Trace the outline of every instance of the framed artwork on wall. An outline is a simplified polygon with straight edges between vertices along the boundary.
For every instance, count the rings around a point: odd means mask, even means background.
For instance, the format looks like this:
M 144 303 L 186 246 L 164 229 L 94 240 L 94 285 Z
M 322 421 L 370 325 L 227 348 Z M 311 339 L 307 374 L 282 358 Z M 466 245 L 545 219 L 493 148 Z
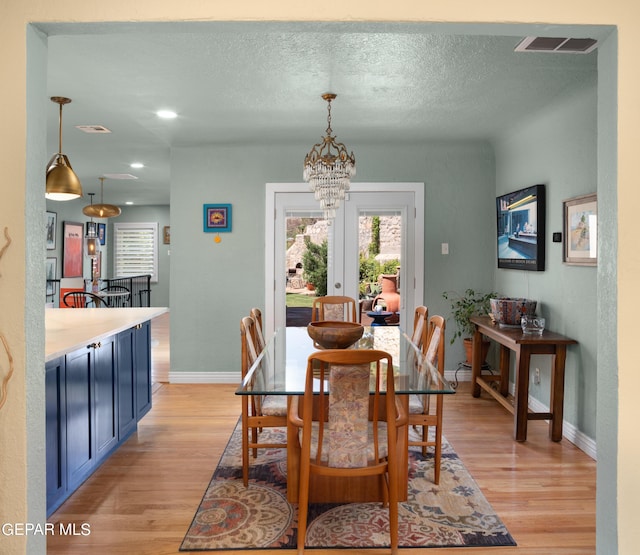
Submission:
M 231 232 L 232 228 L 232 204 L 205 204 L 203 207 L 203 232 L 214 232 L 218 233 L 225 232 Z
M 66 278 L 75 277 L 82 277 L 83 273 L 83 231 L 84 227 L 82 223 L 65 221 L 63 224 L 63 268 L 62 277 Z
M 170 244 L 170 226 L 164 226 L 163 229 L 163 244 Z
M 98 226 L 97 235 L 99 239 L 101 247 L 102 246 L 104 246 L 106 241 L 106 223 L 98 223 Z
M 47 283 L 46 284 L 46 295 L 53 295 L 55 292 L 55 284 L 49 280 L 55 280 L 57 275 L 57 257 L 47 257 L 46 260 L 46 271 L 45 269 Z
M 496 198 L 497 232 L 497 246 L 498 268 L 514 269 L 536 271 L 543 271 L 545 267 L 545 187 L 542 183 L 514 191 L 500 196 Z
M 56 246 L 57 220 L 57 213 L 48 211 L 46 213 L 45 227 L 46 231 L 46 250 L 55 250 Z
M 597 266 L 597 193 L 592 193 L 563 201 L 563 262 L 570 265 Z

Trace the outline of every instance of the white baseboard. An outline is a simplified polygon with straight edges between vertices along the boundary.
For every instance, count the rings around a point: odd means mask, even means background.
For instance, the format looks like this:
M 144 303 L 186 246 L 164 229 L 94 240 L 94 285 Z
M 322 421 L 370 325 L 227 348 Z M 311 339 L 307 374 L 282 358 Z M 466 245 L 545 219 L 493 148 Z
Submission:
M 169 372 L 169 383 L 182 384 L 208 383 L 213 384 L 239 384 L 241 380 L 241 376 L 239 372 L 174 372 Z
M 575 425 L 563 420 L 563 437 L 568 441 L 572 443 L 590 457 L 597 461 L 597 446 L 596 441 L 579 430 Z M 445 370 L 445 377 L 448 381 L 453 383 L 460 382 L 471 382 L 471 369 L 463 366 L 456 370 Z M 549 412 L 549 408 L 540 401 L 529 395 L 529 405 L 530 409 L 536 412 Z M 510 381 L 510 393 L 514 394 L 515 384 Z
M 563 437 L 575 445 L 594 460 L 597 460 L 597 445 L 594 439 L 581 432 L 576 426 L 563 419 Z M 529 407 L 536 412 L 549 412 L 549 407 L 545 406 L 542 402 L 530 396 L 529 397 Z M 513 384 L 510 384 L 510 390 L 514 388 Z
M 458 382 L 471 382 L 471 369 L 467 367 L 461 366 L 458 370 L 445 370 L 445 379 L 450 382 L 454 384 Z

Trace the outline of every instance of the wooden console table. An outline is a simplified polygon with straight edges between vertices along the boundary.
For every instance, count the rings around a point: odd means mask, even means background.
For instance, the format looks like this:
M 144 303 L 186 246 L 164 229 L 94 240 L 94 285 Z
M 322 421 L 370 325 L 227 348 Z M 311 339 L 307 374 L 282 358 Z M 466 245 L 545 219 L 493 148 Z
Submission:
M 514 415 L 514 437 L 516 441 L 526 441 L 528 420 L 550 420 L 549 434 L 552 441 L 560 441 L 562 437 L 565 363 L 567 345 L 577 344 L 577 341 L 559 334 L 545 330 L 542 335 L 523 334 L 521 330 L 516 328 L 501 328 L 487 316 L 471 317 L 471 322 L 476 326 L 473 340 L 472 371 L 472 395 L 479 398 L 482 388 Z M 530 357 L 534 355 L 549 355 L 553 356 L 551 379 L 550 404 L 550 412 L 539 413 L 530 411 L 528 405 Z M 481 347 L 482 335 L 500 344 L 500 374 L 494 376 L 481 374 Z M 510 350 L 516 354 L 515 395 L 512 404 L 508 398 Z M 491 382 L 498 382 L 498 390 L 491 387 Z

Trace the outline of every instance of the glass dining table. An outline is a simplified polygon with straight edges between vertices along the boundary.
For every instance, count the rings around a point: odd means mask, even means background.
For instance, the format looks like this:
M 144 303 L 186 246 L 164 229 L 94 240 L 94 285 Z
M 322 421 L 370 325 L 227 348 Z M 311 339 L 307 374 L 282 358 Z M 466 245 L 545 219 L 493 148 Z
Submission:
M 284 327 L 276 330 L 236 391 L 236 395 L 284 395 L 289 397 L 303 395 L 308 356 L 319 348 L 309 336 L 306 327 Z M 405 333 L 397 326 L 366 326 L 362 337 L 350 349 L 376 349 L 388 352 L 393 358 L 396 396 L 408 412 L 409 395 L 447 395 L 456 393 L 451 385 L 444 379 Z M 290 502 L 298 502 L 299 443 L 296 439 L 297 428 L 289 424 L 287 432 L 287 497 Z M 408 479 L 408 427 L 404 426 L 399 430 L 397 451 L 399 464 L 398 489 L 401 500 L 406 498 Z M 356 492 L 356 498 L 335 499 L 337 501 L 368 501 L 379 498 L 378 485 L 372 485 L 358 489 L 363 496 Z M 315 496 L 313 483 L 309 499 L 322 499 L 322 490 L 329 487 L 337 494 L 348 489 L 342 488 L 333 489 L 332 485 L 317 483 Z M 352 498 L 354 494 L 351 487 L 349 494 Z

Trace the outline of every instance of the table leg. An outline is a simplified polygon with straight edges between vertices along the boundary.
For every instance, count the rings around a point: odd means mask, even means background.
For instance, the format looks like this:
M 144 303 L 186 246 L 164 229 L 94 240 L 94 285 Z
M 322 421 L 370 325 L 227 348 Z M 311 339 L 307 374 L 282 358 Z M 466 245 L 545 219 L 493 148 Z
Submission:
M 509 393 L 509 372 L 510 354 L 510 350 L 508 347 L 501 345 L 500 348 L 500 392 L 503 397 L 507 397 Z
M 472 374 L 471 378 L 472 386 L 472 393 L 473 397 L 480 397 L 481 389 L 477 382 L 477 378 L 481 375 L 482 355 L 482 344 L 482 335 L 477 326 L 476 326 L 473 338 L 472 339 Z
M 557 345 L 555 354 L 553 358 L 551 381 L 550 404 L 552 415 L 549 431 L 551 439 L 556 442 L 561 441 L 562 437 L 563 419 L 564 383 L 566 352 L 566 345 Z
M 527 435 L 528 413 L 528 403 L 529 373 L 531 352 L 527 346 L 523 345 L 516 350 L 516 373 L 514 419 L 514 437 L 516 441 L 525 441 Z

